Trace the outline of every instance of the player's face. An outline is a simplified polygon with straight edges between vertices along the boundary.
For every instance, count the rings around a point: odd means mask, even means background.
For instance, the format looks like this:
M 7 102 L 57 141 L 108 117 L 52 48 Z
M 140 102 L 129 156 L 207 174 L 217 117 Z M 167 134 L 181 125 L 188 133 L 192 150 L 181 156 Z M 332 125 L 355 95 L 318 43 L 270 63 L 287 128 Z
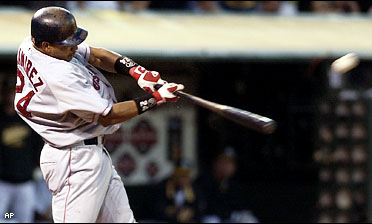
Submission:
M 71 60 L 77 49 L 77 46 L 71 46 L 73 47 L 60 45 L 55 44 L 51 44 L 49 45 L 48 54 L 51 56 L 62 60 L 69 61 Z

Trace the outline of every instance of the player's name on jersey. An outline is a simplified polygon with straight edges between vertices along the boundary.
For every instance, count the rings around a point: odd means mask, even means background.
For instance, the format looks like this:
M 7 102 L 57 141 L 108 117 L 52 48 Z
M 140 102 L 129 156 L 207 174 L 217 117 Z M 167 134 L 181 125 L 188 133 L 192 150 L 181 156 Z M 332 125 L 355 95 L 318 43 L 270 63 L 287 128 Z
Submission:
M 24 79 L 22 74 L 26 74 L 30 82 L 34 88 L 37 93 L 39 90 L 38 88 L 44 84 L 44 83 L 41 78 L 42 77 L 39 77 L 37 69 L 34 67 L 32 61 L 28 59 L 28 58 L 21 49 L 19 49 L 17 61 L 18 67 L 17 71 L 17 75 L 20 79 L 21 83 L 20 87 L 24 85 Z M 23 72 L 19 71 L 22 70 Z

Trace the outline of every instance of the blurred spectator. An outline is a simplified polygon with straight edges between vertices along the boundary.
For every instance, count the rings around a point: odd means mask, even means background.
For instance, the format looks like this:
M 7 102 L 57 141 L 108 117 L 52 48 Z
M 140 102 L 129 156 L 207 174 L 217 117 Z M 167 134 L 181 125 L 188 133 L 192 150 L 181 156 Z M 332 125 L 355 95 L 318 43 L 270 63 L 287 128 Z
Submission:
M 290 16 L 288 15 L 293 15 L 297 14 L 298 10 L 297 9 L 297 2 L 295 1 L 259 1 L 258 4 L 258 10 L 259 12 L 276 14 L 279 15 L 285 15 Z
M 72 11 L 77 10 L 87 10 L 91 9 L 96 10 L 124 10 L 125 4 L 129 1 L 67 1 L 66 6 L 66 8 Z
M 311 1 L 310 4 L 310 8 L 311 12 L 316 13 L 361 13 L 359 5 L 357 1 Z
M 215 159 L 212 165 L 212 173 L 203 174 L 199 176 L 196 182 L 202 193 L 206 201 L 206 207 L 203 213 L 202 222 L 212 222 L 216 223 L 223 222 L 245 222 L 254 223 L 258 222 L 257 218 L 250 211 L 246 202 L 246 194 L 242 185 L 232 179 L 236 172 L 237 166 L 236 161 L 236 157 L 234 149 L 230 147 L 227 147 L 224 152 L 220 153 Z
M 359 5 L 357 1 L 333 1 L 333 7 L 335 12 L 338 13 L 360 13 L 361 11 Z
M 138 12 L 142 11 L 147 10 L 147 9 L 149 5 L 150 1 L 131 1 L 126 5 L 125 10 L 128 11 L 134 12 Z
M 180 223 L 199 222 L 200 218 L 200 212 L 203 208 L 203 200 L 197 188 L 196 189 L 192 179 L 192 169 L 188 163 L 182 163 L 175 168 L 172 175 L 155 187 L 154 197 L 151 202 L 153 207 L 153 217 L 156 221 L 175 222 Z
M 311 1 L 310 4 L 310 8 L 311 12 L 316 13 L 332 13 L 333 11 L 332 2 L 328 1 Z
M 0 214 L 3 216 L 6 212 L 10 212 L 14 213 L 14 219 L 18 222 L 25 222 L 29 223 L 34 221 L 34 211 L 36 198 L 33 177 L 33 172 L 38 165 L 42 142 L 39 136 L 28 127 L 24 122 L 16 113 L 13 106 L 14 96 L 14 90 L 13 85 L 5 86 L 1 89 L 2 102 L 0 108 L 0 196 Z
M 197 13 L 208 12 L 219 12 L 220 8 L 217 2 L 219 1 L 147 1 L 148 3 L 148 9 L 151 10 L 172 11 L 180 11 Z
M 259 5 L 258 6 L 258 1 L 219 1 L 219 4 L 222 9 L 226 11 L 235 12 L 252 12 L 256 11 Z
M 274 13 L 278 12 L 281 5 L 281 2 L 279 1 L 261 1 L 263 2 L 259 2 L 260 6 L 261 6 L 261 10 L 264 12 L 269 12 Z
M 218 3 L 218 1 L 193 1 L 197 3 L 196 4 L 194 8 L 194 12 L 203 12 L 216 13 L 221 11 L 221 9 Z

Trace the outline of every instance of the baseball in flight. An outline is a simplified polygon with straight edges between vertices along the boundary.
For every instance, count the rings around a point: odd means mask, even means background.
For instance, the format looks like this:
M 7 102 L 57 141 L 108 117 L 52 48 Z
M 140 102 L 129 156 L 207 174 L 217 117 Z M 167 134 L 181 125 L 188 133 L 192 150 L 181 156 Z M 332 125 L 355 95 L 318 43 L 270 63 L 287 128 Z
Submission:
M 349 53 L 335 60 L 331 65 L 331 69 L 336 72 L 340 73 L 338 74 L 343 74 L 351 70 L 357 66 L 359 65 L 360 61 L 358 55 L 355 53 Z

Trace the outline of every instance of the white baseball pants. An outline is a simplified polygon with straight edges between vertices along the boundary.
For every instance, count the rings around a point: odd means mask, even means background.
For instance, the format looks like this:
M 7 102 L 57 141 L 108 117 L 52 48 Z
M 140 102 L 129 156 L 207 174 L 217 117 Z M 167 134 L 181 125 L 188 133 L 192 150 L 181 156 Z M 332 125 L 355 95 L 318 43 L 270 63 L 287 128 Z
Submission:
M 114 223 L 131 223 L 136 222 L 132 211 L 130 207 L 127 195 L 123 184 L 120 177 L 113 166 L 110 156 L 102 144 L 94 145 L 86 145 L 83 144 L 72 148 L 60 149 L 54 148 L 47 144 L 43 148 L 40 159 L 40 165 L 43 176 L 47 184 L 53 195 L 52 203 L 53 217 L 54 222 L 58 222 L 91 223 L 95 222 Z

